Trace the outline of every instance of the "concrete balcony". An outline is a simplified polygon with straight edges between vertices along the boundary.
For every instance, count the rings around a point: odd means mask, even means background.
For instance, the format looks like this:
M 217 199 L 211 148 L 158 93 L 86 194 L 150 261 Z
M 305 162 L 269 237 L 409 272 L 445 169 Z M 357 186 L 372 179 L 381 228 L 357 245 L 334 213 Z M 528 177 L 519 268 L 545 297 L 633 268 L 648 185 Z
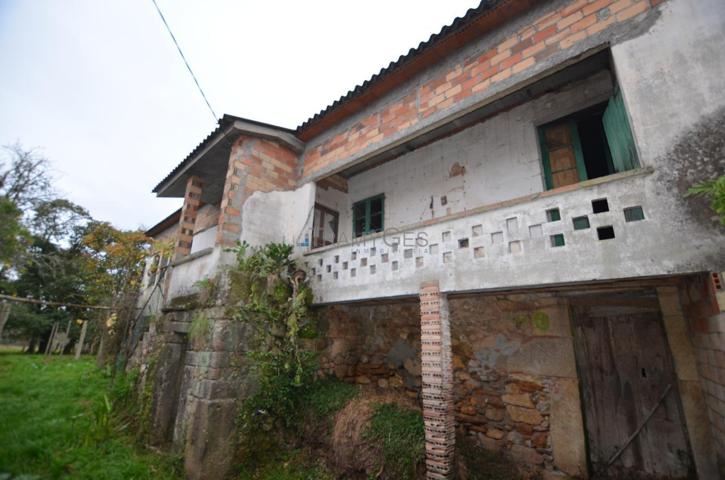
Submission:
M 683 248 L 675 217 L 667 207 L 658 203 L 653 192 L 652 169 L 639 169 L 483 207 L 360 238 L 353 242 L 332 245 L 308 251 L 304 258 L 317 304 L 399 296 L 417 295 L 421 282 L 438 279 L 442 291 L 457 292 L 597 281 L 688 272 L 702 269 L 695 261 L 696 248 Z

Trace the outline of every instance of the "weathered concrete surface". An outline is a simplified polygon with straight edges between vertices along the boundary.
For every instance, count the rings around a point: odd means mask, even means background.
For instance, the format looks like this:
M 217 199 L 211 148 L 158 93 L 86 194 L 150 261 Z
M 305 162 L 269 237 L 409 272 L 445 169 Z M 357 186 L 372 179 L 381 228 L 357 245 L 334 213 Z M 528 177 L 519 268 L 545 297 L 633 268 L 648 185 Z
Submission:
M 550 435 L 555 467 L 573 477 L 587 477 L 587 458 L 579 387 L 579 381 L 575 378 L 561 378 L 555 380 L 552 387 L 551 402 Z
M 541 474 L 564 474 L 582 477 L 587 476 L 587 466 L 584 428 L 568 310 L 566 301 L 550 294 L 503 294 L 499 295 L 469 295 L 450 298 L 456 409 L 458 424 L 464 433 L 474 437 L 488 450 L 501 450 L 516 460 L 522 469 Z

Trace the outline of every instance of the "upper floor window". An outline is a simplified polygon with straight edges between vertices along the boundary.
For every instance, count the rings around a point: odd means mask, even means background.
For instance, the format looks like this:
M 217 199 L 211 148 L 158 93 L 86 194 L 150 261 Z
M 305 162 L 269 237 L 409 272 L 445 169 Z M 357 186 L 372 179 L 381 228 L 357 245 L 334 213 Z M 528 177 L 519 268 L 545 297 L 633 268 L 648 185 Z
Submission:
M 380 194 L 357 202 L 353 206 L 353 236 L 358 237 L 368 234 L 384 230 L 384 195 Z
M 539 127 L 539 135 L 542 153 L 542 159 L 547 190 L 636 168 L 639 164 L 633 139 L 621 93 L 618 88 L 609 101 Z

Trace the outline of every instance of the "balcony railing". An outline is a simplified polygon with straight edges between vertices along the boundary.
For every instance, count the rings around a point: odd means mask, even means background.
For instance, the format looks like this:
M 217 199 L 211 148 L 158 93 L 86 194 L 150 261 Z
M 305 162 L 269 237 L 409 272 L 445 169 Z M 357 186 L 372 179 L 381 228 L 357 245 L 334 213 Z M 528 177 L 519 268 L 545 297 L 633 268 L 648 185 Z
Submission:
M 306 252 L 304 259 L 317 303 L 323 303 L 417 294 L 421 282 L 438 279 L 444 292 L 469 291 L 599 280 L 671 273 L 672 258 L 661 245 L 663 237 L 671 235 L 671 231 L 658 222 L 659 206 L 652 204 L 646 193 L 649 169 L 639 169 L 467 211 L 364 237 L 352 242 L 328 246 Z

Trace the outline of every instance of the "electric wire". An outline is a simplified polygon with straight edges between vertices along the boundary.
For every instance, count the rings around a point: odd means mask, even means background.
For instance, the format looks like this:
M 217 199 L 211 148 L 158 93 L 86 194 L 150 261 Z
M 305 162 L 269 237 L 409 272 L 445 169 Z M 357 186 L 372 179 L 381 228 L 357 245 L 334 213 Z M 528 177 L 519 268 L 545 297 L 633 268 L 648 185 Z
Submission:
M 152 0 L 153 3 L 167 31 L 171 37 L 182 59 L 193 79 L 199 91 L 211 113 L 215 122 L 219 119 L 218 118 L 213 109 L 202 88 L 175 37 L 170 27 L 156 1 L 157 0 Z

